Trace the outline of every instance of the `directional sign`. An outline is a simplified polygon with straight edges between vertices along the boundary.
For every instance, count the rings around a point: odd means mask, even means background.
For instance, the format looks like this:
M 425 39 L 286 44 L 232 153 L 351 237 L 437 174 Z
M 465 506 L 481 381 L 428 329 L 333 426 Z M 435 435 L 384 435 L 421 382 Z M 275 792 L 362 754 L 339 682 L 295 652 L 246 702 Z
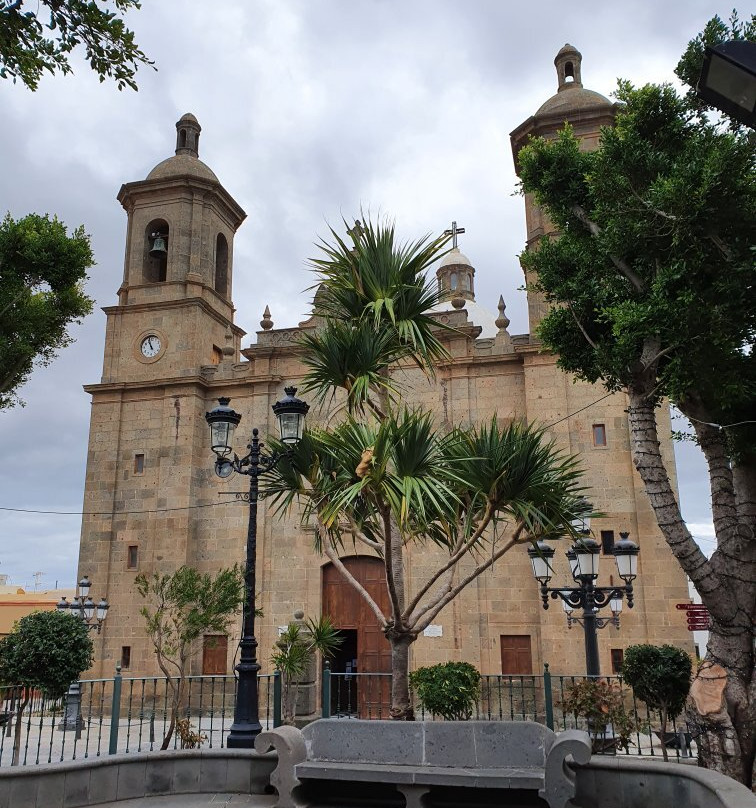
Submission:
M 692 611 L 708 611 L 707 607 L 703 604 L 687 603 L 677 603 L 675 608 L 679 610 Z

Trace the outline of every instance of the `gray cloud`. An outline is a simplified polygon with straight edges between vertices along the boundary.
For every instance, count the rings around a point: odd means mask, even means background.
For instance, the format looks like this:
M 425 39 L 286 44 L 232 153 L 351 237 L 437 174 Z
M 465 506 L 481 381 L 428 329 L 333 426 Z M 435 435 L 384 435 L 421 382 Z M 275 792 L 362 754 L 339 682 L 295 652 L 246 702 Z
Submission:
M 464 4 L 450 0 L 263 1 L 222 0 L 212 3 L 160 0 L 129 16 L 140 46 L 156 60 L 160 71 L 140 70 L 140 92 L 118 92 L 112 84 L 100 84 L 79 59 L 73 77 L 46 77 L 34 95 L 18 85 L 0 83 L 3 125 L 0 129 L 0 201 L 15 217 L 31 211 L 56 213 L 72 227 L 82 223 L 92 235 L 97 259 L 88 288 L 99 306 L 114 304 L 121 279 L 126 218 L 115 199 L 120 183 L 144 178 L 153 165 L 173 153 L 176 119 L 192 110 L 202 123 L 201 155 L 249 214 L 235 241 L 235 299 L 238 323 L 253 336 L 266 303 L 277 326 L 292 326 L 308 312 L 306 261 L 328 226 L 358 215 L 361 207 L 393 216 L 405 238 L 443 230 L 454 219 L 468 229 L 461 245 L 476 266 L 478 301 L 492 309 L 503 293 L 514 333 L 528 331 L 518 254 L 524 243 L 524 207 L 517 196 L 508 134 L 557 89 L 553 55 L 567 40 L 582 50 L 584 84 L 608 95 L 621 75 L 639 82 L 672 79 L 672 68 L 687 42 L 716 10 L 706 1 L 638 2 L 630 6 L 595 2 L 515 4 L 484 0 Z M 0 506 L 43 510 L 81 510 L 90 402 L 81 385 L 100 380 L 105 318 L 99 310 L 74 330 L 77 341 L 51 367 L 38 370 L 23 392 L 27 407 L 0 415 Z M 43 584 L 74 582 L 80 523 L 75 516 L 37 516 L 0 512 L 0 569 L 19 584 L 30 583 L 35 570 L 46 572 Z M 707 483 L 699 458 L 685 453 L 679 471 L 685 514 L 696 523 L 709 522 Z

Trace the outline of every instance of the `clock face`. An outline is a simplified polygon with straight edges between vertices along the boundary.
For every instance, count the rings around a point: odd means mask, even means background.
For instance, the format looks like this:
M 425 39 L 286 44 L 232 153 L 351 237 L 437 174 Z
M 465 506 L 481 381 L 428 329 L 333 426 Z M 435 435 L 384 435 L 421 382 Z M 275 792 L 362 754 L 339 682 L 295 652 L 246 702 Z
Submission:
M 142 355 L 147 358 L 153 358 L 161 351 L 161 340 L 155 335 L 149 335 L 143 339 L 140 346 Z

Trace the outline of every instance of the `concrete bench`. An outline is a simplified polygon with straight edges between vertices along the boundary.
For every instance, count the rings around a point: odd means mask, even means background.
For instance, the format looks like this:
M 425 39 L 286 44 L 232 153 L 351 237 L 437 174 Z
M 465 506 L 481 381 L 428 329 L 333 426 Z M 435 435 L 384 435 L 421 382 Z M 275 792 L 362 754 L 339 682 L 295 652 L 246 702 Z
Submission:
M 277 808 L 306 808 L 309 804 L 306 785 L 325 780 L 344 783 L 391 784 L 404 796 L 407 808 L 424 808 L 431 787 L 452 787 L 482 789 L 516 789 L 534 791 L 553 808 L 564 808 L 575 793 L 575 774 L 565 763 L 569 755 L 576 763 L 587 763 L 591 756 L 589 735 L 585 732 L 569 730 L 558 735 L 543 725 L 531 722 L 485 721 L 446 722 L 440 721 L 399 722 L 379 720 L 321 719 L 308 725 L 302 730 L 287 726 L 261 733 L 255 741 L 255 749 L 262 754 L 274 746 L 280 760 L 270 779 L 278 794 Z

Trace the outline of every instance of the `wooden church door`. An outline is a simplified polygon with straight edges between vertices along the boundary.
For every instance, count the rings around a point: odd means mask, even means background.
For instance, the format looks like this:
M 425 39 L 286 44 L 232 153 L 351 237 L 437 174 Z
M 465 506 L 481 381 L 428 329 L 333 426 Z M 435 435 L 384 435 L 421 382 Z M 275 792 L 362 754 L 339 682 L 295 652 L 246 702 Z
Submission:
M 339 674 L 358 673 L 350 678 L 339 676 L 332 679 L 332 708 L 333 712 L 357 709 L 359 718 L 389 717 L 390 699 L 390 676 L 369 676 L 368 674 L 391 673 L 391 648 L 375 616 L 363 599 L 331 563 L 323 567 L 323 614 L 330 617 L 335 627 L 342 631 L 344 642 L 332 661 L 332 672 Z M 388 614 L 389 605 L 383 564 L 379 559 L 371 557 L 349 557 L 342 560 L 349 572 L 360 582 L 384 613 Z

